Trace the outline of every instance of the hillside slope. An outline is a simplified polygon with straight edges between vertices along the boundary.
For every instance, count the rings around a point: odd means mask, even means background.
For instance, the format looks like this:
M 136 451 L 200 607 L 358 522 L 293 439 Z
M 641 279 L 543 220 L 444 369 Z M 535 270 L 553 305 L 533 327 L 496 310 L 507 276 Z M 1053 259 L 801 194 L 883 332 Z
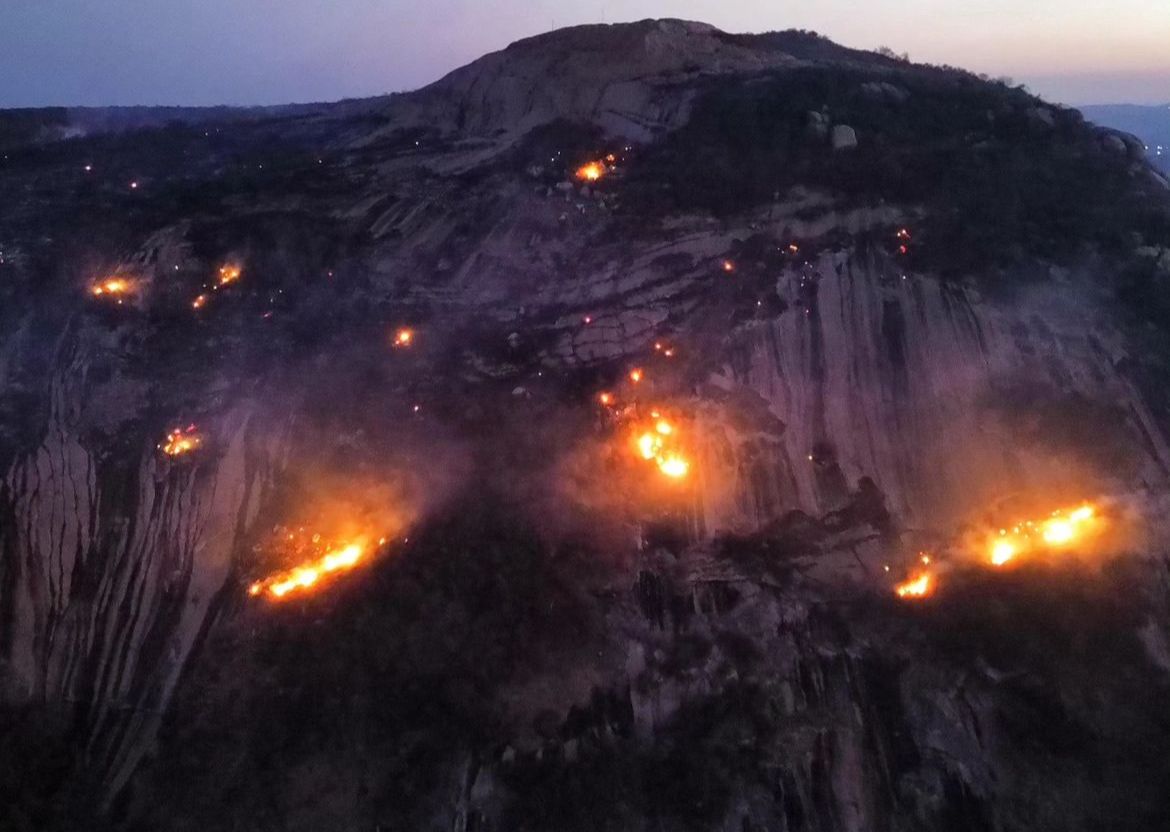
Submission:
M 1016 90 L 963 73 L 846 50 L 807 32 L 741 36 L 678 20 L 568 29 L 513 44 L 413 94 L 62 139 L 21 122 L 0 172 L 9 201 L 0 216 L 0 756 L 4 824 L 18 828 L 208 829 L 1159 829 L 1170 821 L 1170 574 L 1161 519 L 1170 475 L 1170 190 L 1134 143 Z M 994 570 L 971 539 L 1088 500 L 1110 526 L 1103 543 Z M 346 575 L 290 571 L 351 541 L 364 559 Z M 938 593 L 910 604 L 892 593 L 927 557 L 937 570 Z

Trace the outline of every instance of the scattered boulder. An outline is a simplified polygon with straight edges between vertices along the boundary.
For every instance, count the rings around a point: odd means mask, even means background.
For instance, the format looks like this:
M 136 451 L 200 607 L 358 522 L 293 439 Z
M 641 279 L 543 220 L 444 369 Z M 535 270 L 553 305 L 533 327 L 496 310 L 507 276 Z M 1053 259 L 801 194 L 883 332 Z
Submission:
M 858 144 L 856 132 L 851 126 L 841 124 L 833 126 L 831 131 L 830 138 L 832 148 L 836 151 L 852 149 L 856 148 Z
M 1030 122 L 1034 125 L 1050 129 L 1056 127 L 1056 117 L 1054 113 L 1051 109 L 1044 107 L 1034 107 L 1029 109 L 1027 115 Z
M 1146 147 L 1143 141 L 1132 134 L 1121 131 L 1111 130 L 1108 134 L 1119 140 L 1127 156 L 1135 161 L 1144 159 L 1146 151 Z
M 828 116 L 824 113 L 816 111 L 809 111 L 807 115 L 807 130 L 810 136 L 817 139 L 823 139 L 827 137 L 829 129 L 829 121 Z
M 1101 142 L 1103 147 L 1107 150 L 1122 155 L 1127 153 L 1127 149 L 1123 140 L 1115 134 L 1110 133 L 1103 136 Z

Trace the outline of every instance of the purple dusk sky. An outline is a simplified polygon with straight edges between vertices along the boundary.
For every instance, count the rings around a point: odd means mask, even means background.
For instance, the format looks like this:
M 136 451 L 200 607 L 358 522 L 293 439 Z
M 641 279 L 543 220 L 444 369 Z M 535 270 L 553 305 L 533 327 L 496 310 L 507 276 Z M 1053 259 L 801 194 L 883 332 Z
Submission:
M 323 0 L 0 0 L 0 106 L 151 104 L 261 104 L 332 100 L 415 88 L 516 39 L 567 25 L 667 17 L 701 20 L 737 32 L 792 28 L 814 29 L 849 47 L 870 48 L 886 45 L 919 61 L 954 64 L 996 76 L 1008 75 L 1047 98 L 1064 103 L 1170 103 L 1170 2 L 1166 0 L 841 0 L 675 0 L 574 0 Z

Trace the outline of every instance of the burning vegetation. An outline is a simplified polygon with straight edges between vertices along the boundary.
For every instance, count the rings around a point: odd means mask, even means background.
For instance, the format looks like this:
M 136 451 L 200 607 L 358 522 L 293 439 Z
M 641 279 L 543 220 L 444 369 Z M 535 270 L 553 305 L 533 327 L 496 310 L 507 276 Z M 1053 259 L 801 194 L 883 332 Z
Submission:
M 924 571 L 895 587 L 895 593 L 899 598 L 908 599 L 918 599 L 928 597 L 933 593 L 935 586 L 935 579 L 931 573 Z
M 674 423 L 657 411 L 651 411 L 652 424 L 642 426 L 635 431 L 634 442 L 638 456 L 643 460 L 654 463 L 662 474 L 671 479 L 678 480 L 686 477 L 690 469 L 690 463 L 682 452 L 679 431 Z
M 1095 507 L 1089 504 L 1084 504 L 1076 508 L 1054 511 L 1048 517 L 1038 520 L 1023 520 L 1009 527 L 1000 528 L 997 533 L 990 535 L 986 545 L 987 560 L 994 566 L 1001 567 L 1023 556 L 1044 551 L 1057 551 L 1082 540 L 1100 530 L 1100 518 Z
M 93 297 L 103 299 L 109 299 L 121 304 L 125 298 L 134 294 L 137 289 L 137 281 L 126 276 L 116 275 L 96 281 L 91 285 L 90 292 Z
M 975 533 L 957 544 L 960 551 L 974 555 L 978 562 L 997 569 L 1004 568 L 1029 556 L 1066 551 L 1075 545 L 1089 543 L 1105 530 L 1105 519 L 1097 507 L 1087 502 L 1073 508 L 1059 509 L 1040 519 L 1025 519 L 1003 527 Z M 937 574 L 932 565 L 936 558 L 920 551 L 918 559 L 919 565 L 905 581 L 896 585 L 893 590 L 899 598 L 910 600 L 930 596 L 937 587 Z
M 578 180 L 589 182 L 594 182 L 598 181 L 605 176 L 608 171 L 607 167 L 603 161 L 591 161 L 578 168 L 575 175 Z
M 255 581 L 249 585 L 248 594 L 254 597 L 265 595 L 274 600 L 280 600 L 291 594 L 309 592 L 331 576 L 351 570 L 367 559 L 376 548 L 368 543 L 366 538 L 347 540 L 326 539 L 319 533 L 309 534 L 302 526 L 293 532 L 278 527 L 277 542 L 287 560 L 299 562 L 296 566 Z M 377 540 L 377 546 L 385 545 L 386 537 Z
M 172 457 L 178 457 L 192 452 L 200 448 L 203 443 L 203 438 L 194 424 L 190 424 L 185 428 L 176 428 L 168 433 L 164 442 L 159 444 L 158 448 L 165 454 Z
M 413 343 L 415 338 L 415 334 L 413 330 L 409 328 L 401 328 L 396 331 L 392 343 L 395 348 L 409 348 Z
M 225 286 L 235 282 L 242 276 L 242 267 L 236 264 L 229 263 L 222 266 L 218 269 L 217 286 Z
M 219 268 L 214 281 L 203 284 L 203 288 L 208 290 L 197 295 L 191 302 L 192 309 L 197 311 L 206 307 L 212 296 L 209 292 L 217 292 L 222 288 L 238 281 L 242 275 L 242 267 L 234 263 L 228 263 Z

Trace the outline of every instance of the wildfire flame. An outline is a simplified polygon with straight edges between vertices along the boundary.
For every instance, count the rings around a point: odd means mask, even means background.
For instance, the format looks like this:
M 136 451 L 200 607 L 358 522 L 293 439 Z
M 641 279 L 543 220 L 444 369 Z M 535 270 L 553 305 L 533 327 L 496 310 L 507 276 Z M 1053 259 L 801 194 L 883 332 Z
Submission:
M 643 370 L 639 368 L 635 368 L 630 371 L 628 375 L 629 378 L 632 383 L 639 383 L 643 379 L 644 375 Z
M 218 271 L 218 286 L 225 286 L 238 280 L 242 273 L 242 268 L 234 264 L 227 264 L 220 267 Z
M 997 535 L 992 535 L 988 543 L 988 558 L 991 564 L 1000 567 L 1023 555 L 1040 550 L 1061 548 L 1081 539 L 1091 531 L 1098 516 L 1093 505 L 1085 504 L 1071 510 L 1058 510 L 1042 520 L 1026 520 L 1008 528 L 1001 528 Z
M 644 460 L 654 462 L 662 474 L 672 479 L 682 479 L 689 473 L 690 463 L 678 448 L 677 429 L 668 419 L 662 417 L 658 414 L 654 414 L 655 422 L 652 427 L 643 430 L 636 435 L 635 442 L 638 454 Z
M 307 542 L 302 542 L 297 533 L 288 533 L 286 541 L 305 562 L 293 568 L 273 574 L 251 583 L 248 588 L 248 594 L 254 597 L 266 595 L 273 600 L 280 600 L 291 594 L 310 590 L 329 576 L 353 569 L 366 558 L 370 550 L 365 541 L 360 539 L 340 543 L 322 540 L 321 535 L 315 533 Z M 387 539 L 383 537 L 377 542 L 383 545 Z
M 899 598 L 908 599 L 918 599 L 926 597 L 933 593 L 935 586 L 934 577 L 928 572 L 923 572 L 895 587 L 895 593 Z
M 601 179 L 606 173 L 606 167 L 601 161 L 592 161 L 578 168 L 575 175 L 577 179 L 591 182 L 595 182 Z
M 133 292 L 136 286 L 135 282 L 129 278 L 120 276 L 113 276 L 95 282 L 91 287 L 91 294 L 95 297 L 108 297 L 120 298 Z
M 166 455 L 174 457 L 180 456 L 196 450 L 202 446 L 203 440 L 195 425 L 191 424 L 186 428 L 176 428 L 168 433 L 165 442 L 158 446 Z
M 414 337 L 414 331 L 408 328 L 401 328 L 396 333 L 393 342 L 393 346 L 397 348 L 407 348 L 412 344 Z

